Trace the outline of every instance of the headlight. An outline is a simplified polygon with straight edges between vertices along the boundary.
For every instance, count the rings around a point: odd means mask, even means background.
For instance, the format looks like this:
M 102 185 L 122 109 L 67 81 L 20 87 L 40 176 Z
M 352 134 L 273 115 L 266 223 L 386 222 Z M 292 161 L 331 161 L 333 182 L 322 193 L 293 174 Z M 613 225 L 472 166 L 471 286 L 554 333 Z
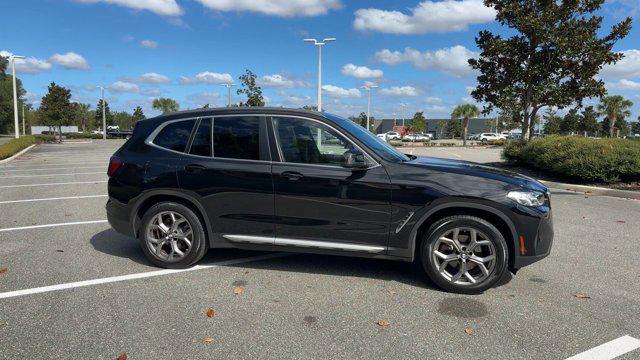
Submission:
M 530 191 L 512 191 L 507 194 L 508 198 L 522 205 L 527 206 L 540 206 L 544 205 L 545 201 L 545 197 L 543 193 Z

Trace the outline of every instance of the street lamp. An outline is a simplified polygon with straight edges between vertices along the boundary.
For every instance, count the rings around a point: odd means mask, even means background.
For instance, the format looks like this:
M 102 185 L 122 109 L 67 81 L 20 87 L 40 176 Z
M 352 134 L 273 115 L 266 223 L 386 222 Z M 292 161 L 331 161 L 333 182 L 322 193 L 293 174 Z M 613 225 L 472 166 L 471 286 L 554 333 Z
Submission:
M 12 61 L 13 81 L 13 86 L 14 118 L 15 138 L 19 138 L 19 126 L 18 113 L 17 94 L 16 75 L 16 71 L 15 67 L 16 59 L 23 59 L 26 57 L 22 56 L 12 55 L 11 54 L 10 59 Z
M 405 124 L 405 112 L 404 110 L 406 109 L 407 105 L 403 103 L 401 103 L 400 105 L 401 111 L 400 109 L 400 114 L 402 117 L 402 125 L 404 128 Z
M 318 99 L 317 110 L 322 112 L 322 84 L 321 86 L 322 80 L 322 48 L 326 43 L 336 41 L 336 38 L 325 38 L 320 42 L 313 38 L 307 38 L 303 40 L 306 42 L 311 42 L 318 47 Z
M 103 132 L 103 140 L 107 140 L 106 121 L 106 105 L 104 96 L 104 92 L 105 88 L 102 86 L 98 86 L 101 90 L 102 108 L 102 112 Z
M 221 85 L 227 88 L 228 92 L 228 102 L 227 107 L 230 107 L 231 105 L 231 87 L 235 86 L 235 84 L 231 83 L 225 83 Z
M 25 123 L 25 104 L 22 104 L 22 132 L 23 136 L 27 134 L 26 133 L 25 128 L 26 130 Z
M 370 113 L 371 93 L 371 89 L 376 88 L 379 86 L 374 84 L 369 84 L 361 87 L 361 88 L 365 89 L 368 93 L 367 108 L 367 130 L 371 131 L 370 126 Z

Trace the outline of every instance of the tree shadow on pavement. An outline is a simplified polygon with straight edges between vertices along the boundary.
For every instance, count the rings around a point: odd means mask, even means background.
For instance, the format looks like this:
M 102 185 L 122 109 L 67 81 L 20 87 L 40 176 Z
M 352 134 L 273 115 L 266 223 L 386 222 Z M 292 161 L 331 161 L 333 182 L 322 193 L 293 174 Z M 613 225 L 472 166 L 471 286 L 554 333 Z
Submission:
M 439 290 L 426 276 L 419 264 L 396 261 L 353 257 L 283 252 L 286 256 L 269 259 L 232 264 L 223 266 L 257 270 L 280 271 L 324 275 L 357 277 L 399 282 L 407 285 L 434 290 Z M 120 234 L 111 229 L 100 232 L 93 236 L 90 242 L 96 250 L 111 256 L 122 257 L 146 265 L 152 265 L 144 256 L 138 240 Z M 263 252 L 227 248 L 223 249 L 211 249 L 198 265 L 213 265 L 221 261 L 238 259 L 267 254 Z M 512 277 L 508 272 L 496 286 L 501 286 L 509 282 Z

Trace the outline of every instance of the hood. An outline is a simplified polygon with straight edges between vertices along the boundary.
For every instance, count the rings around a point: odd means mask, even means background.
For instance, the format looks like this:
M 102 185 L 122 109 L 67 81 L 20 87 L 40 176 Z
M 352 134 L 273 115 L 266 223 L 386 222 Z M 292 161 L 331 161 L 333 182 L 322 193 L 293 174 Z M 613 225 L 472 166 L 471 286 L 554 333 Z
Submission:
M 514 172 L 498 168 L 472 162 L 465 161 L 422 156 L 418 156 L 404 164 L 411 166 L 421 167 L 427 169 L 438 170 L 453 173 L 458 173 L 462 175 L 479 177 L 491 179 L 511 184 L 526 190 L 533 190 L 543 192 L 547 192 L 548 189 L 542 183 L 530 177 Z

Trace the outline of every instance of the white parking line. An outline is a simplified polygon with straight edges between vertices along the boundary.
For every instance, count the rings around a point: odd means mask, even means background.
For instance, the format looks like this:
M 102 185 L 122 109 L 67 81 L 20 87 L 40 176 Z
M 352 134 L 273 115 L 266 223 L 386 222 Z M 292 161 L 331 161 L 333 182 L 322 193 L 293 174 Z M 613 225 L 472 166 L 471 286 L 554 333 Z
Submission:
M 565 360 L 610 360 L 639 348 L 640 348 L 640 340 L 627 335 L 621 337 L 571 357 Z
M 197 265 L 187 269 L 168 269 L 139 273 L 103 278 L 47 286 L 0 293 L 0 299 L 3 299 L 28 295 L 82 287 L 103 284 L 153 277 L 184 272 L 188 272 L 218 267 L 270 259 L 292 255 L 285 253 L 275 253 L 237 259 L 222 261 L 208 265 Z
M 107 197 L 108 195 L 104 194 L 106 195 L 97 195 L 75 196 L 64 197 L 48 198 L 42 198 L 28 199 L 16 200 L 0 201 L 0 204 L 5 204 L 18 203 L 27 202 L 50 201 L 57 200 L 80 199 L 90 198 Z
M 462 158 L 462 156 L 458 154 L 445 150 L 441 149 L 437 149 L 445 153 L 455 156 L 459 158 Z
M 35 174 L 25 175 L 5 176 L 1 176 L 0 179 L 19 178 L 39 177 L 43 177 L 64 176 L 83 175 L 102 174 L 106 174 L 106 172 L 102 171 L 100 172 L 92 172 L 78 173 L 46 174 Z
M 33 184 L 11 185 L 4 185 L 0 186 L 0 188 L 9 188 L 26 187 L 47 186 L 63 185 L 78 184 L 91 184 L 106 183 L 109 181 L 106 180 L 102 181 L 95 181 L 73 182 L 65 182 L 49 183 Z
M 101 165 L 97 166 L 93 166 L 77 167 L 55 168 L 47 168 L 25 169 L 18 169 L 20 170 L 14 169 L 4 169 L 0 168 L 0 172 L 16 172 L 37 171 L 53 170 L 82 169 L 89 169 L 102 168 L 107 167 L 104 165 Z M 5 175 L 7 174 L 2 174 Z
M 49 224 L 35 225 L 19 227 L 7 228 L 0 228 L 0 232 L 6 232 L 24 230 L 41 228 L 56 227 L 67 226 L 87 224 L 106 223 L 108 220 L 94 220 L 90 221 L 85 221 L 73 222 L 63 223 Z
M 54 163 L 50 164 L 46 162 L 44 162 L 37 164 L 26 165 L 28 163 L 32 163 L 32 160 L 22 160 L 25 165 L 13 166 L 18 164 L 16 162 L 10 163 L 13 165 L 0 166 L 0 170 L 11 170 L 12 168 L 21 169 L 25 169 L 29 167 L 36 166 L 40 167 L 43 166 L 59 166 L 80 165 L 86 165 L 95 163 L 96 164 L 105 164 L 109 161 L 88 161 L 80 163 L 75 162 L 67 163 Z

